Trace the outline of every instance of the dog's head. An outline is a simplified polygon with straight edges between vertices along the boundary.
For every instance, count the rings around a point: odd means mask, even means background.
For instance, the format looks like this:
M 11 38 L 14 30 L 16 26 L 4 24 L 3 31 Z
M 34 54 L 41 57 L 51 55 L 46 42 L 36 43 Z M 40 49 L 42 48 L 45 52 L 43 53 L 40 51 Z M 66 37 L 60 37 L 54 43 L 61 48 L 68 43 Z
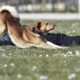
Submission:
M 54 29 L 55 27 L 55 25 L 48 23 L 44 21 L 35 21 L 34 23 L 33 30 L 34 28 L 36 32 L 39 33 L 48 33 L 49 31 Z

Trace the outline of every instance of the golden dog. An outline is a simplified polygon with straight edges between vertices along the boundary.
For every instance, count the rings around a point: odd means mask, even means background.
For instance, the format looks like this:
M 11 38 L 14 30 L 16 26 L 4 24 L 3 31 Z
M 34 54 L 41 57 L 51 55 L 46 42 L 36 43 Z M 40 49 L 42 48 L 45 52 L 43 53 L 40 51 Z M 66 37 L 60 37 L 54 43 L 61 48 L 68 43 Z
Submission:
M 22 48 L 26 48 L 34 46 L 35 47 L 39 47 L 43 48 L 52 49 L 62 48 L 63 49 L 67 47 L 62 47 L 54 44 L 46 40 L 39 35 L 33 32 L 32 31 L 29 27 L 25 26 L 27 27 L 23 27 L 19 22 L 14 16 L 14 15 L 11 14 L 10 11 L 9 11 L 5 8 L 4 10 L 4 8 L 0 10 L 0 29 L 2 27 L 1 33 L 2 31 L 3 33 L 4 29 L 6 29 L 12 42 L 18 47 Z

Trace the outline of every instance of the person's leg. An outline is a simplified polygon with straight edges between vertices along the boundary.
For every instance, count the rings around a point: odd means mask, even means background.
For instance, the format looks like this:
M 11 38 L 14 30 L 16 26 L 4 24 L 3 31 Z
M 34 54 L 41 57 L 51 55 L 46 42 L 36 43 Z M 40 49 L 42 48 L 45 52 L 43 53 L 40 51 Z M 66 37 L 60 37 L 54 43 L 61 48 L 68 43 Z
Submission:
M 53 43 L 60 46 L 67 46 L 72 45 L 73 40 L 72 39 L 71 37 L 64 34 L 60 34 L 60 33 L 55 34 L 53 33 L 54 34 L 48 33 L 47 35 L 43 36 L 44 38 Z
M 10 38 L 7 32 L 5 31 L 3 34 L 2 38 L 0 40 L 0 46 L 7 45 L 13 45 L 13 43 L 12 43 Z

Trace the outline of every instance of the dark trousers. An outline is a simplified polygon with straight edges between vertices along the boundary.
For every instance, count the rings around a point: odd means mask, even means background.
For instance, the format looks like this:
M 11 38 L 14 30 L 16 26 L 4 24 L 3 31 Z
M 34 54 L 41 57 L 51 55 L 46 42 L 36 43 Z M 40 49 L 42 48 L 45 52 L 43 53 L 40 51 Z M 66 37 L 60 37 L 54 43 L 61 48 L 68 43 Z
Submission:
M 76 45 L 80 45 L 80 36 L 70 36 L 63 34 L 58 33 L 56 34 L 49 33 L 46 35 L 42 35 L 43 37 L 47 39 L 47 40 L 52 42 L 53 43 L 57 45 L 64 46 L 70 46 L 76 44 Z
M 7 32 L 5 31 L 3 34 L 2 38 L 0 40 L 0 46 L 7 45 L 14 45 L 11 40 Z

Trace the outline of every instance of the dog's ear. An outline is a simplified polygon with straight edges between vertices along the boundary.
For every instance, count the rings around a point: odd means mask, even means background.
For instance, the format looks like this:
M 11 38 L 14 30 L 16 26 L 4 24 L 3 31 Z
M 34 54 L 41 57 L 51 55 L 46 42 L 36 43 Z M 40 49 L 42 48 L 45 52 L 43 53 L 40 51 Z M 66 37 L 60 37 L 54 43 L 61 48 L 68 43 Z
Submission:
M 38 29 L 39 30 L 40 30 L 41 24 L 41 22 L 37 21 L 34 22 L 34 27 Z

